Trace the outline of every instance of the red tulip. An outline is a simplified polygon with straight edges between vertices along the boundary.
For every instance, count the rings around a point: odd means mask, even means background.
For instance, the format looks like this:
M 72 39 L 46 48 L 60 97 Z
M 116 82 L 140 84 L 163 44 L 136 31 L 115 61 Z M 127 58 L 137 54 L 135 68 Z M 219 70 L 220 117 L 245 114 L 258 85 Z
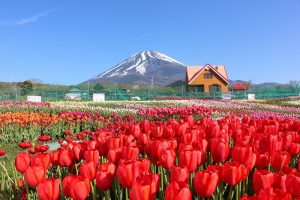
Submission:
M 35 155 L 31 157 L 31 163 L 30 163 L 32 166 L 37 165 L 42 165 L 45 169 L 46 170 L 50 167 L 51 163 L 51 158 L 50 154 L 46 153 L 38 153 L 40 154 L 35 154 Z
M 298 143 L 291 143 L 291 145 L 289 147 L 289 153 L 292 155 L 290 156 L 296 157 L 300 152 L 300 144 Z
M 118 166 L 117 172 L 117 176 L 119 181 L 123 188 L 127 188 L 131 187 L 132 184 L 134 179 L 133 168 L 133 163 L 136 161 L 129 160 L 128 161 L 120 162 Z
M 41 165 L 36 165 L 32 166 L 29 166 L 25 172 L 24 175 L 25 180 L 28 185 L 33 188 L 37 186 L 41 181 L 45 179 L 46 175 L 46 172 L 43 166 Z
M 213 161 L 216 163 L 220 162 L 224 162 L 228 157 L 230 149 L 229 144 L 227 143 L 223 140 L 215 138 L 215 139 L 212 140 L 211 145 L 211 150 Z
M 101 190 L 107 190 L 111 187 L 114 177 L 116 173 L 116 166 L 112 163 L 105 163 L 100 165 L 99 164 L 98 170 L 96 175 L 96 179 L 97 187 Z
M 46 179 L 42 181 L 41 181 L 37 187 L 37 191 L 39 199 L 42 200 L 58 200 L 59 198 L 60 189 L 59 188 L 59 179 L 49 178 L 50 179 Z
M 59 151 L 57 150 L 50 152 L 51 160 L 51 164 L 55 166 L 58 166 L 59 164 Z
M 72 133 L 72 131 L 70 130 L 64 130 L 64 134 L 69 135 L 73 134 Z
M 194 187 L 197 194 L 198 195 L 202 197 L 211 197 L 214 192 L 218 184 L 219 178 L 217 173 L 212 171 L 206 170 L 202 171 L 198 171 L 195 176 L 194 179 Z
M 121 148 L 122 144 L 121 142 L 121 138 L 119 137 L 112 137 L 108 138 L 106 142 L 107 148 L 108 150 Z
M 25 153 L 20 153 L 16 156 L 15 161 L 15 166 L 18 172 L 22 173 L 22 175 L 26 171 L 30 164 L 31 160 L 30 154 L 27 152 L 23 152 Z
M 239 163 L 235 161 L 233 162 L 226 162 L 225 165 L 222 166 L 222 176 L 223 180 L 229 184 L 231 186 L 233 186 L 239 183 L 245 178 L 246 178 L 249 172 L 248 168 L 242 164 Z
M 50 147 L 47 145 L 36 145 L 34 148 L 34 153 L 41 152 L 41 153 L 44 152 L 48 151 Z
M 68 174 L 63 180 L 62 184 L 63 190 L 63 194 L 64 192 L 65 196 L 73 198 L 73 200 L 85 200 L 88 196 L 90 192 L 90 182 L 88 178 L 83 178 L 85 177 L 77 176 L 72 174 Z
M 81 160 L 83 157 L 83 153 L 84 153 L 81 143 L 72 143 L 72 148 L 71 148 L 73 153 L 74 159 L 77 161 Z
M 58 160 L 60 166 L 64 167 L 68 167 L 72 165 L 73 163 L 73 153 L 71 149 L 67 148 L 61 148 L 57 151 L 59 151 Z
M 199 162 L 201 163 L 202 157 L 202 153 L 198 150 L 194 150 L 192 147 L 188 146 L 187 145 L 185 149 L 180 151 L 179 154 L 179 163 L 181 167 L 187 167 L 189 171 L 189 172 L 193 172 L 197 167 Z
M 132 186 L 129 194 L 131 200 L 150 200 L 155 199 L 155 195 L 158 190 L 160 177 L 158 174 L 150 174 L 148 175 L 143 175 L 138 178 L 134 182 Z
M 190 176 L 188 169 L 185 167 L 183 168 L 175 166 L 172 166 L 170 172 L 170 182 L 174 182 L 172 181 L 179 182 L 187 182 L 189 178 L 189 174 Z
M 274 180 L 273 173 L 266 170 L 258 170 L 254 172 L 253 177 L 253 188 L 255 192 L 256 193 L 258 194 L 260 190 L 264 190 L 269 188 L 272 187 L 273 181 Z
M 289 165 L 290 161 L 290 154 L 288 152 L 282 151 L 276 151 L 275 153 L 274 151 L 271 157 L 271 161 L 272 167 L 278 170 L 281 170 Z
M 159 164 L 160 162 L 161 166 L 167 169 L 170 169 L 173 165 L 174 163 L 176 158 L 176 154 L 174 150 L 172 149 L 165 149 L 167 150 L 163 150 L 160 155 L 159 160 Z
M 116 148 L 118 149 L 112 149 L 108 151 L 107 156 L 108 161 L 109 161 L 117 165 L 120 160 L 122 157 L 122 149 L 120 148 Z M 133 160 L 135 160 L 134 158 Z
M 236 161 L 242 164 L 244 164 L 250 171 L 253 168 L 256 161 L 256 156 L 253 151 L 253 148 L 249 145 L 245 145 L 247 146 L 235 146 L 232 151 L 231 156 L 233 161 Z
M 87 178 L 92 181 L 94 178 L 95 180 L 96 173 L 96 169 L 94 164 L 95 163 L 91 161 L 89 162 L 83 162 L 80 167 L 79 170 L 79 175 L 81 175 L 83 177 Z
M 30 142 L 22 142 L 18 144 L 19 147 L 23 149 L 31 148 L 32 147 L 32 143 Z
M 117 176 L 122 187 L 127 188 L 131 187 L 133 182 L 142 174 L 146 172 L 149 172 L 150 168 L 150 164 L 149 160 L 145 159 L 140 159 L 136 161 L 130 160 L 120 160 L 117 171 Z
M 288 191 L 286 189 L 286 182 L 287 174 L 281 173 L 273 173 L 274 179 L 273 183 L 273 187 L 274 189 L 276 188 L 282 190 L 284 192 Z
M 136 147 L 128 146 L 124 146 L 123 148 L 122 146 L 121 155 L 122 153 L 122 158 L 126 160 L 134 160 L 138 157 L 139 153 L 139 149 Z
M 178 182 L 172 181 L 174 182 L 171 182 L 167 185 L 165 193 L 165 200 L 192 200 L 192 194 L 191 192 L 188 184 L 184 182 Z
M 38 140 L 41 141 L 45 142 L 51 140 L 51 137 L 48 135 L 40 135 L 42 136 L 38 136 Z
M 287 176 L 286 183 L 286 188 L 289 193 L 295 198 L 300 198 L 300 189 L 299 191 L 300 185 L 300 172 L 293 172 L 295 173 L 291 173 Z
M 90 151 L 85 151 L 84 154 L 84 160 L 87 162 L 93 161 L 95 166 L 97 166 L 99 162 L 99 151 L 97 150 L 88 150 Z
M 268 152 L 264 153 L 258 153 L 256 154 L 256 158 L 255 167 L 259 168 L 257 169 L 262 169 L 266 167 L 270 164 L 270 156 Z
M 291 195 L 288 193 L 281 190 L 270 188 L 269 188 L 265 190 L 260 190 L 260 192 L 251 199 L 255 200 L 292 200 Z

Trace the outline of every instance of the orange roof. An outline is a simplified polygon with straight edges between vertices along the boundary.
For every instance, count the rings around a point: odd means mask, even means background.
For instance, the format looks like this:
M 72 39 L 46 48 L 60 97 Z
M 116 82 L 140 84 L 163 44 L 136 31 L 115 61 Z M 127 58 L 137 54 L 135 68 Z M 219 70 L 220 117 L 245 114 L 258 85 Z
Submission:
M 207 64 L 203 66 L 187 66 L 187 77 L 188 83 L 189 83 L 200 74 L 203 70 L 203 69 L 207 68 L 211 68 L 217 74 L 227 82 L 228 82 L 228 78 L 225 66 L 221 65 L 211 66 L 213 65 Z
M 247 90 L 247 89 L 246 85 L 243 84 L 239 82 L 237 83 L 232 86 L 232 90 Z

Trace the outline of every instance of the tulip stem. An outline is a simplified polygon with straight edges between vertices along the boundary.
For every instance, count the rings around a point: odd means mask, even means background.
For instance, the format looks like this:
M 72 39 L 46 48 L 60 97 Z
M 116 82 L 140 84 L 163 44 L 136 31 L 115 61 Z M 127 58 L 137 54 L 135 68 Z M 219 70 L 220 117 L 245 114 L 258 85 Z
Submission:
M 239 200 L 239 185 L 238 183 L 235 187 L 236 191 L 235 192 L 235 200 Z
M 161 184 L 159 189 L 160 191 L 159 190 L 160 195 L 160 199 L 163 199 L 164 183 L 164 178 L 162 166 L 159 166 L 158 168 L 158 172 L 159 172 L 161 176 L 160 177 Z
M 227 199 L 232 200 L 233 198 L 234 193 L 233 188 L 231 185 L 230 189 L 229 194 Z
M 2 167 L 6 174 L 8 179 L 13 183 L 14 183 L 14 182 L 9 175 L 7 169 L 3 166 L 1 162 L 0 163 L 1 167 Z
M 28 186 L 26 182 L 25 187 L 27 195 L 27 200 L 28 200 L 32 199 L 30 197 L 30 191 Z
M 128 200 L 129 200 L 128 195 L 128 188 L 126 188 L 125 191 L 125 199 Z
M 92 197 L 93 200 L 96 200 L 96 195 L 94 185 L 92 181 L 91 183 Z

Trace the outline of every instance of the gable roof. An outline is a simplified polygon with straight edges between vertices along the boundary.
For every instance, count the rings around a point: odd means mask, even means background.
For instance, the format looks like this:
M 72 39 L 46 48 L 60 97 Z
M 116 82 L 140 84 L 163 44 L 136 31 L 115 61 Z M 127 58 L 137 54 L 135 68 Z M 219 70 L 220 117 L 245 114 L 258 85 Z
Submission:
M 203 66 L 187 66 L 187 81 L 189 85 L 204 69 L 210 69 L 212 70 L 221 78 L 227 83 L 229 83 L 228 80 L 228 78 L 225 66 L 221 65 L 217 65 L 213 66 L 209 64 L 207 64 Z
M 245 84 L 239 82 L 237 83 L 232 86 L 232 90 L 247 90 L 247 88 Z

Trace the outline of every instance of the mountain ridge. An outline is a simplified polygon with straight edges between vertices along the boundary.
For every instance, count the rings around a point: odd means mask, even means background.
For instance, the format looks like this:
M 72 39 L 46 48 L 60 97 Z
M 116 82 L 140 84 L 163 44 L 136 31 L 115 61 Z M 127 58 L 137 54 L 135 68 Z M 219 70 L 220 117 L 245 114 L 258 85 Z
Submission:
M 138 84 L 151 84 L 163 86 L 167 85 L 177 80 L 181 79 L 185 77 L 185 69 L 186 65 L 162 53 L 155 51 L 142 51 L 131 56 L 126 59 L 115 66 L 84 82 L 89 82 L 93 83 L 98 82 L 111 82 L 115 83 Z

